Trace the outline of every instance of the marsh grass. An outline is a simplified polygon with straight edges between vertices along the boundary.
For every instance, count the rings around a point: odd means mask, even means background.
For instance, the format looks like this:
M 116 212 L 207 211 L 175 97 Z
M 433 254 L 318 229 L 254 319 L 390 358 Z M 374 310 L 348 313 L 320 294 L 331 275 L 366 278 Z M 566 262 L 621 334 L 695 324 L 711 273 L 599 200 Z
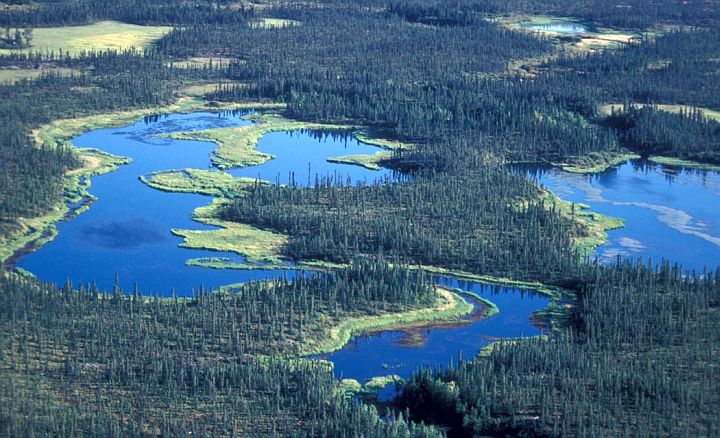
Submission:
M 217 148 L 211 156 L 212 163 L 220 169 L 227 169 L 235 167 L 244 167 L 262 164 L 274 156 L 260 152 L 255 149 L 260 138 L 264 135 L 271 132 L 303 130 L 307 129 L 336 131 L 356 129 L 356 126 L 304 122 L 287 119 L 275 113 L 264 113 L 262 114 L 253 114 L 247 117 L 257 123 L 241 127 L 221 128 L 200 131 L 175 133 L 160 136 L 170 138 L 184 140 L 205 141 L 217 144 Z
M 230 198 L 237 197 L 248 189 L 261 182 L 251 178 L 236 178 L 225 172 L 214 170 L 206 170 L 186 168 L 187 169 L 162 171 L 138 177 L 142 182 L 155 189 L 170 192 L 193 193 L 224 198 Z
M 251 262 L 282 263 L 281 247 L 286 244 L 288 237 L 281 234 L 256 228 L 249 225 L 233 222 L 224 221 L 218 218 L 218 210 L 226 201 L 215 199 L 212 204 L 196 209 L 193 213 L 193 219 L 204 224 L 220 227 L 219 229 L 209 230 L 189 230 L 171 229 L 172 233 L 185 239 L 180 246 L 185 248 L 202 249 L 224 252 L 232 252 L 242 256 Z

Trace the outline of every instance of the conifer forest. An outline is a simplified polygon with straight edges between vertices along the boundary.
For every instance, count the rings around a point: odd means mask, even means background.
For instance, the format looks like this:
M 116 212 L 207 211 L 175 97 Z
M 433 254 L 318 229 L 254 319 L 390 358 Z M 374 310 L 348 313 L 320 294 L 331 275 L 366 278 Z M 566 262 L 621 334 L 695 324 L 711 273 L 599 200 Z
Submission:
M 0 0 L 0 436 L 545 437 L 714 437 L 720 431 L 720 2 L 705 0 Z

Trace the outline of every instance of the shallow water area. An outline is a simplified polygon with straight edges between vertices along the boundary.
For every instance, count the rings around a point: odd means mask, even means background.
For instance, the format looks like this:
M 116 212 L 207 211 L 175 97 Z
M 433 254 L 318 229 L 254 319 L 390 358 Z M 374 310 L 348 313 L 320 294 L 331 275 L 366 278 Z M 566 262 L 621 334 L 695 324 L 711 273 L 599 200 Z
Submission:
M 613 262 L 618 256 L 648 259 L 658 262 L 664 258 L 680 263 L 685 269 L 701 271 L 706 267 L 713 269 L 720 264 L 720 173 L 667 167 L 642 161 L 631 161 L 597 175 L 579 175 L 552 169 L 533 168 L 526 173 L 562 199 L 573 202 L 588 204 L 591 211 L 625 219 L 625 227 L 608 232 L 608 242 L 595 250 L 595 256 L 602 262 Z
M 459 353 L 465 359 L 472 358 L 483 348 L 498 339 L 534 336 L 542 334 L 542 330 L 531 323 L 530 315 L 548 306 L 549 298 L 533 292 L 510 287 L 505 287 L 462 281 L 445 277 L 438 277 L 437 284 L 470 292 L 489 300 L 499 307 L 499 313 L 479 320 L 448 326 L 428 327 L 411 331 L 413 336 L 422 335 L 422 342 L 407 342 L 408 333 L 401 331 L 389 331 L 354 337 L 345 347 L 338 351 L 316 357 L 334 362 L 334 374 L 339 378 L 352 378 L 362 382 L 376 376 L 396 375 L 405 378 L 420 367 L 446 366 L 451 361 L 457 363 Z

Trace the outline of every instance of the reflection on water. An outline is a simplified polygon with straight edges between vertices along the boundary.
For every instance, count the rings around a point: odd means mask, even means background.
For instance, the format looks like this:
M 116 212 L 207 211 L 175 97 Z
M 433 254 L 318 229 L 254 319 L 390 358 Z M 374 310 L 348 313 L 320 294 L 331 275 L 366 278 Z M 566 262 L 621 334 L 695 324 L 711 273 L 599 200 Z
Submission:
M 313 185 L 316 179 L 329 179 L 333 181 L 345 182 L 349 179 L 355 182 L 372 182 L 379 178 L 392 176 L 389 169 L 372 170 L 357 166 L 340 165 L 326 161 L 326 158 L 350 155 L 371 155 L 382 150 L 380 148 L 360 142 L 348 132 L 323 132 L 308 130 L 290 132 L 274 132 L 264 135 L 258 142 L 256 149 L 257 151 L 273 155 L 273 159 L 260 165 L 234 169 L 229 171 L 233 176 L 256 178 L 282 184 L 293 184 L 301 186 Z
M 138 180 L 139 176 L 158 171 L 187 168 L 205 169 L 211 167 L 209 155 L 216 147 L 213 143 L 154 137 L 159 134 L 249 125 L 242 112 L 223 112 L 164 115 L 147 117 L 127 127 L 90 131 L 72 139 L 77 147 L 94 147 L 113 154 L 132 158 L 132 162 L 109 174 L 92 178 L 90 193 L 98 198 L 88 211 L 71 220 L 58 223 L 58 237 L 35 252 L 20 258 L 18 266 L 31 272 L 44 281 L 62 284 L 69 278 L 74 284 L 95 282 L 100 289 L 111 290 L 116 272 L 123 290 L 131 291 L 136 282 L 142 292 L 168 294 L 174 289 L 179 296 L 187 296 L 200 287 L 212 288 L 244 281 L 296 275 L 292 272 L 265 270 L 217 270 L 185 266 L 188 258 L 226 257 L 240 264 L 244 261 L 240 256 L 226 253 L 179 248 L 182 239 L 169 233 L 172 228 L 201 230 L 214 228 L 190 220 L 193 209 L 210 203 L 210 198 L 194 194 L 169 193 L 152 189 Z M 261 149 L 277 156 L 262 166 L 233 171 L 238 175 L 259 176 L 284 182 L 283 175 L 302 173 L 307 181 L 308 170 L 326 175 L 340 175 L 344 178 L 372 181 L 373 177 L 388 175 L 388 170 L 376 172 L 356 166 L 328 163 L 325 157 L 374 152 L 382 150 L 341 136 L 327 136 L 304 132 L 299 134 L 285 133 L 268 134 L 260 142 Z
M 444 366 L 453 361 L 457 363 L 458 357 L 472 358 L 484 347 L 498 339 L 540 335 L 542 330 L 532 324 L 530 318 L 531 314 L 546 307 L 548 303 L 548 298 L 529 291 L 508 287 L 493 286 L 442 277 L 438 277 L 438 284 L 471 292 L 491 301 L 499 307 L 500 312 L 492 317 L 471 321 L 465 324 L 416 329 L 409 332 L 393 331 L 354 337 L 349 344 L 339 351 L 317 357 L 333 361 L 336 378 L 353 378 L 361 382 L 374 377 L 394 374 L 405 378 L 418 368 Z M 419 340 L 423 342 L 407 342 Z
M 609 231 L 609 241 L 597 249 L 595 254 L 601 261 L 610 262 L 619 257 L 640 257 L 657 262 L 664 258 L 681 264 L 686 269 L 701 270 L 705 267 L 713 268 L 720 265 L 720 173 L 672 168 L 634 160 L 598 175 L 578 175 L 551 169 L 534 168 L 527 171 L 529 175 L 561 198 L 572 202 L 588 204 L 593 211 L 625 219 L 625 228 Z

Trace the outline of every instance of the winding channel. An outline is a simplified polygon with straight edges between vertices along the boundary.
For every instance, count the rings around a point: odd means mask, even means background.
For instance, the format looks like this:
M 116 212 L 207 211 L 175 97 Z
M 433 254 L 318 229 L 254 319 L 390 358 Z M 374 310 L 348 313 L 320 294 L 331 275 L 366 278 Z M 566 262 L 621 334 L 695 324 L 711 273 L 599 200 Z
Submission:
M 209 142 L 156 138 L 161 134 L 251 125 L 241 114 L 199 112 L 146 118 L 123 128 L 98 129 L 77 136 L 71 141 L 75 146 L 96 148 L 112 154 L 131 158 L 132 162 L 109 174 L 93 177 L 90 191 L 97 199 L 86 213 L 58 224 L 58 237 L 40 248 L 17 259 L 16 266 L 30 272 L 44 281 L 61 285 L 70 279 L 74 284 L 93 282 L 102 290 L 111 290 L 116 273 L 123 291 L 131 291 L 136 284 L 144 294 L 189 296 L 201 286 L 212 289 L 229 284 L 296 275 L 294 270 L 248 270 L 214 269 L 186 266 L 186 259 L 205 257 L 225 257 L 241 263 L 243 258 L 233 254 L 181 248 L 182 239 L 169 233 L 172 228 L 204 230 L 213 228 L 191 220 L 191 214 L 196 208 L 209 204 L 211 198 L 205 195 L 163 192 L 147 186 L 137 178 L 159 171 L 187 168 L 212 169 L 209 157 L 216 145 Z M 354 337 L 343 349 L 320 357 L 334 362 L 336 376 L 363 381 L 372 377 L 392 374 L 404 377 L 419 367 L 445 365 L 460 355 L 469 358 L 496 339 L 538 335 L 543 331 L 531 322 L 532 314 L 546 307 L 550 299 L 531 291 L 473 283 L 439 277 L 438 284 L 471 292 L 496 304 L 501 311 L 490 318 L 470 318 L 462 324 L 418 328 L 411 331 L 390 331 Z M 358 141 L 352 137 L 295 131 L 267 133 L 258 141 L 257 150 L 276 156 L 262 165 L 229 170 L 230 174 L 286 183 L 291 180 L 302 185 L 314 179 L 313 174 L 357 181 L 393 178 L 388 169 L 372 170 L 357 166 L 327 162 L 326 157 L 375 153 L 381 149 Z M 539 181 L 560 192 L 570 187 L 569 196 L 580 199 L 580 186 L 558 182 L 554 174 L 542 174 Z M 708 222 L 712 235 L 718 235 L 719 222 Z M 717 246 L 700 258 L 717 257 Z M 704 193 L 708 190 L 689 180 L 687 184 Z M 716 208 L 712 221 L 718 220 Z M 693 226 L 703 228 L 696 220 Z M 717 192 L 705 196 L 720 196 Z

